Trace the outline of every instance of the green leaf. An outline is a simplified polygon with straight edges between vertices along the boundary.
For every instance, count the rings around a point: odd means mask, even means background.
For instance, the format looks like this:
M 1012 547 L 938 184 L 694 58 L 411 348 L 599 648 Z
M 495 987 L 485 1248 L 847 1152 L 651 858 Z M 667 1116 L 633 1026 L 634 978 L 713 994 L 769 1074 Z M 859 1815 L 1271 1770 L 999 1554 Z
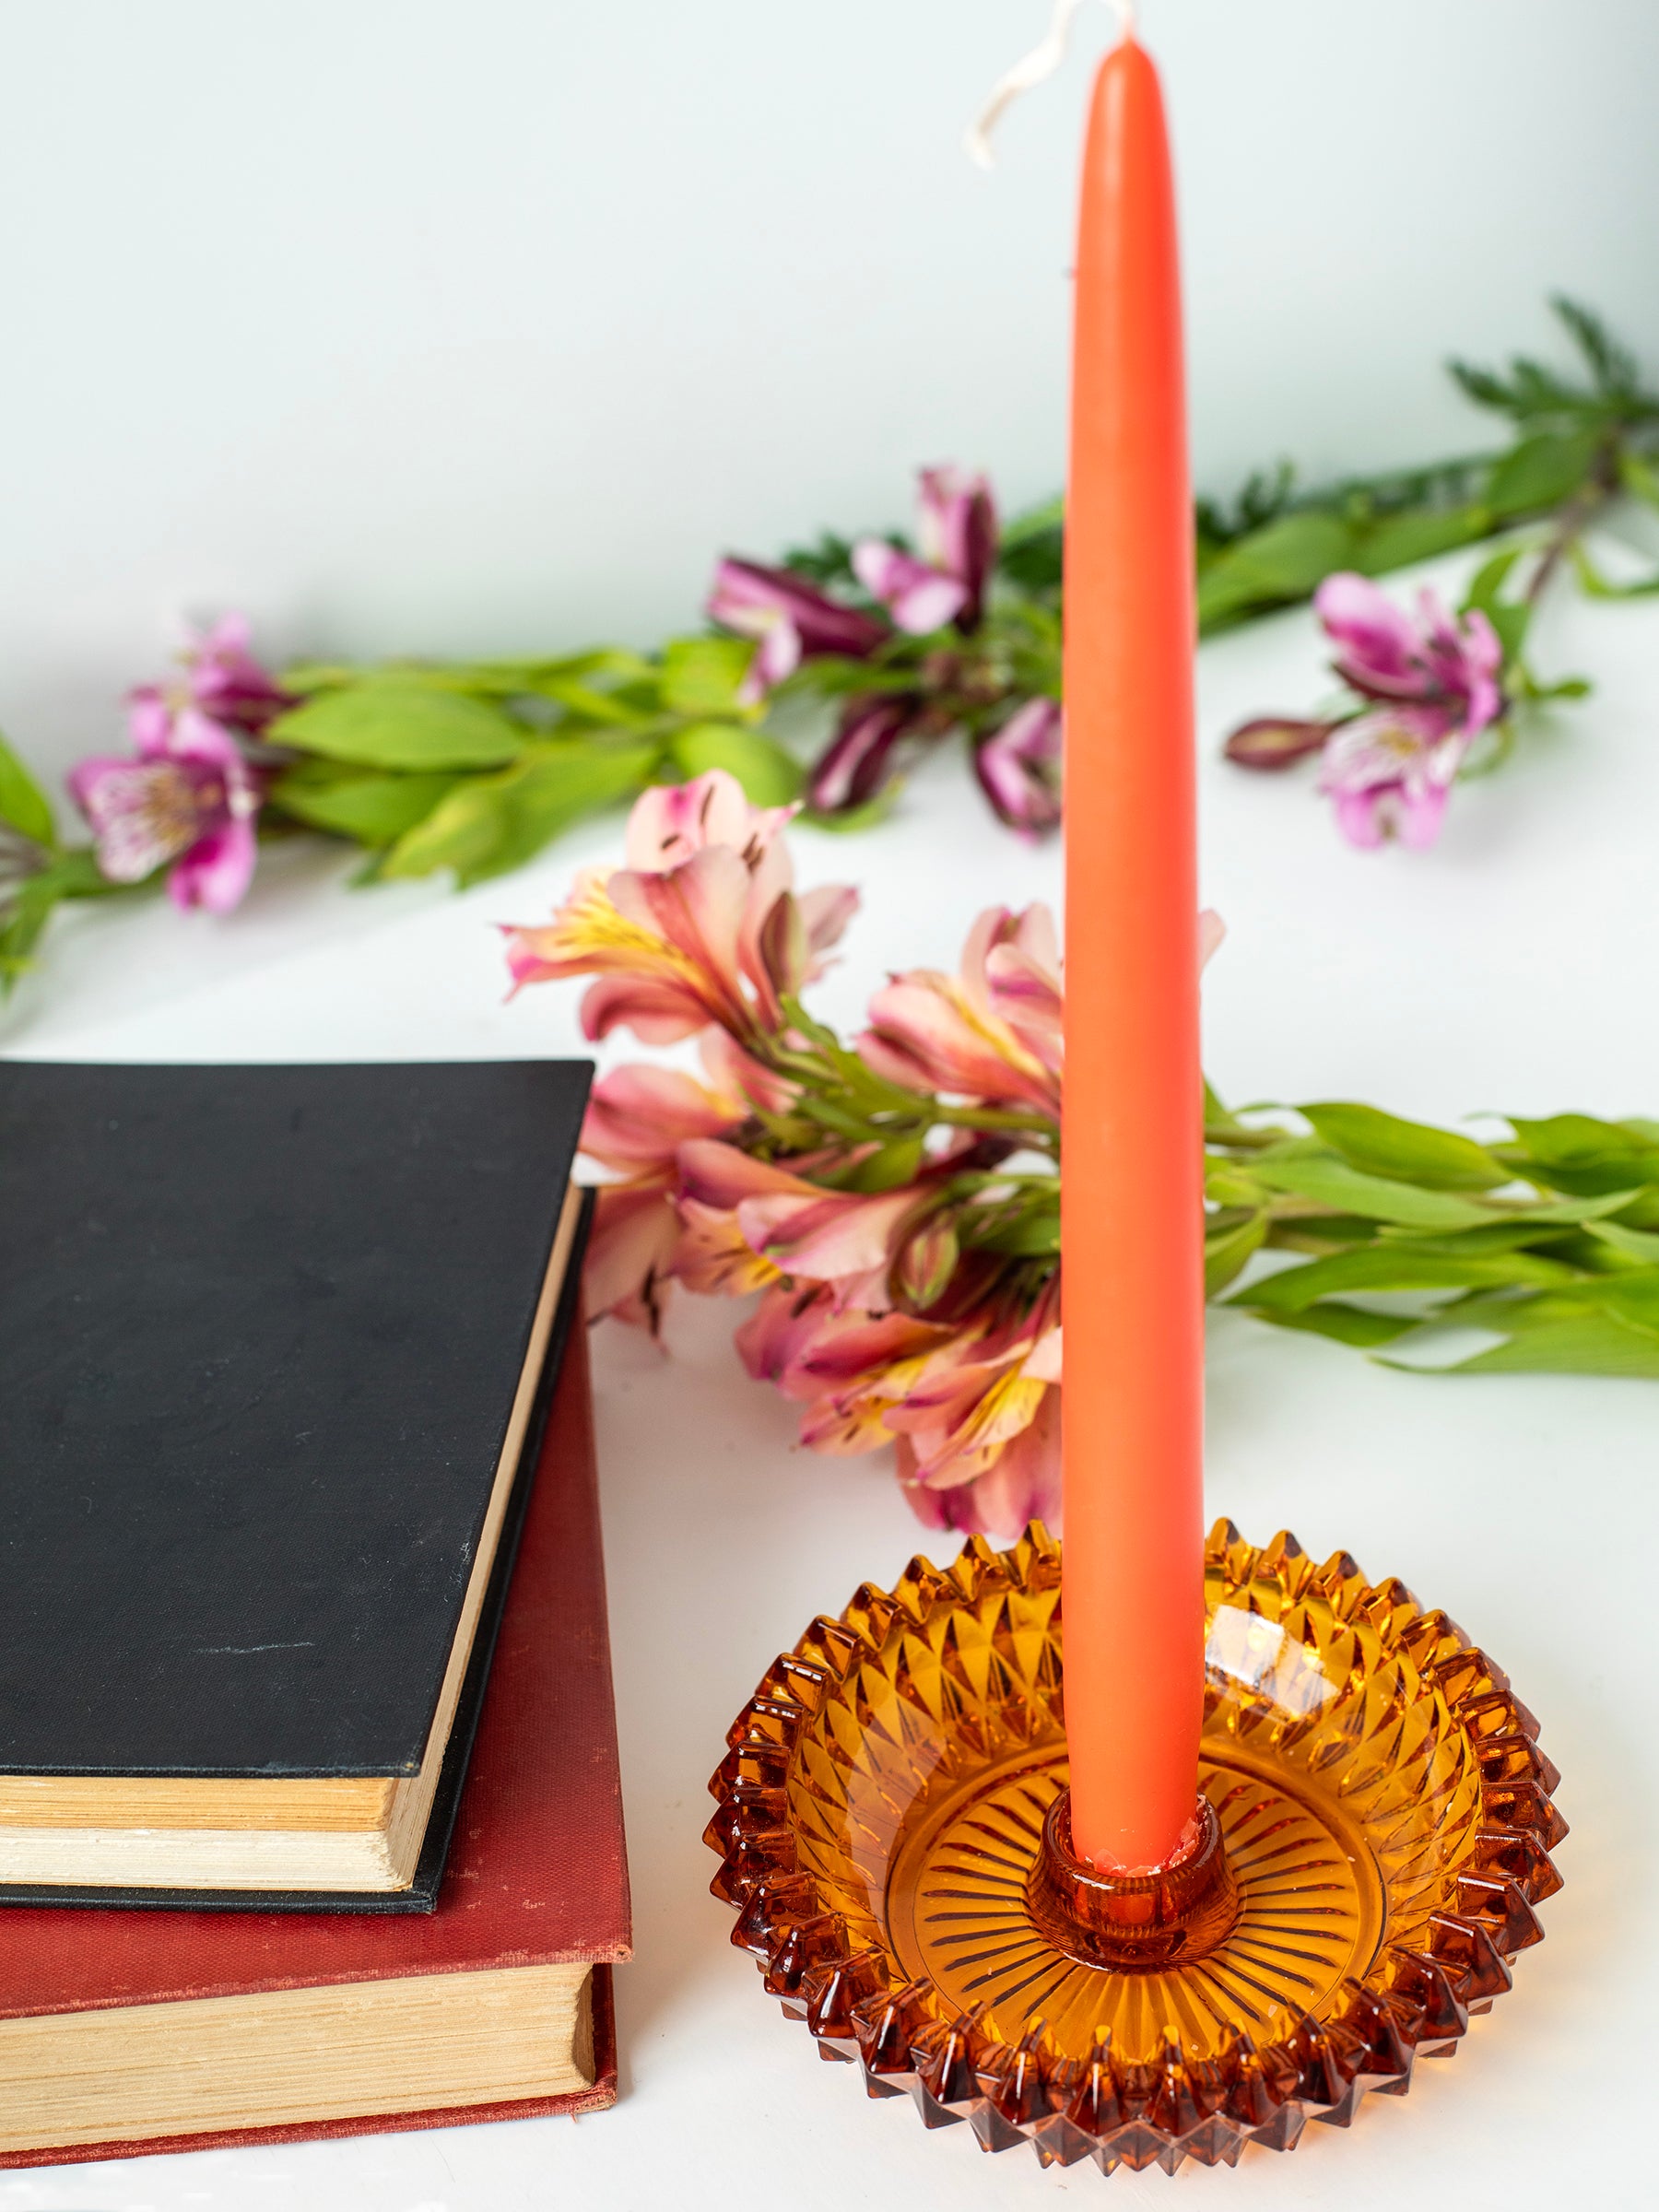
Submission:
M 670 741 L 669 751 L 677 769 L 688 780 L 714 769 L 723 769 L 735 776 L 752 804 L 764 806 L 786 806 L 798 797 L 804 779 L 801 765 L 780 743 L 751 725 L 730 722 L 699 722 L 679 730 Z
M 1329 573 L 1352 565 L 1356 558 L 1356 535 L 1352 525 L 1336 516 L 1314 511 L 1284 515 L 1230 546 L 1206 568 L 1197 588 L 1200 626 L 1206 629 L 1257 606 L 1277 605 L 1307 597 Z
M 0 910 L 0 997 L 7 997 L 18 980 L 33 964 L 32 955 L 56 900 L 41 892 L 37 877 L 25 884 L 13 900 L 8 910 Z
M 693 716 L 730 715 L 739 711 L 737 693 L 757 650 L 749 641 L 722 636 L 675 639 L 664 649 L 661 685 L 663 702 L 673 712 Z
M 277 779 L 269 794 L 269 805 L 310 826 L 372 848 L 392 845 L 420 823 L 455 785 L 456 777 L 447 773 L 359 773 L 338 764 L 313 759 L 299 763 Z
M 1627 452 L 1620 455 L 1619 477 L 1624 488 L 1651 507 L 1659 509 L 1659 474 L 1641 456 Z
M 1659 1268 L 1649 1268 L 1602 1278 L 1596 1285 L 1595 1304 L 1627 1325 L 1642 1328 L 1659 1337 Z
M 1589 1225 L 1588 1234 L 1623 1255 L 1646 1264 L 1659 1263 L 1659 1235 L 1628 1227 L 1613 1221 L 1596 1221 Z
M 1053 1258 L 1059 1251 L 1059 1211 L 1057 1198 L 1031 1201 L 994 1220 L 991 1227 L 982 1226 L 972 1208 L 964 1212 L 958 1224 L 964 1241 L 973 1248 L 1021 1258 Z
M 1284 1269 L 1241 1294 L 1233 1301 L 1276 1312 L 1301 1312 L 1327 1295 L 1356 1292 L 1392 1293 L 1449 1291 L 1476 1288 L 1549 1287 L 1579 1281 L 1574 1270 L 1559 1263 L 1517 1252 L 1456 1254 L 1415 1253 L 1396 1245 L 1378 1245 Z
M 1559 506 L 1585 482 L 1594 468 L 1602 437 L 1594 429 L 1565 433 L 1545 432 L 1524 440 L 1497 465 L 1488 488 L 1487 502 L 1500 521 Z
M 1586 1115 L 1570 1113 L 1535 1120 L 1512 1115 L 1508 1117 L 1519 1141 L 1519 1147 L 1498 1147 L 1500 1158 L 1519 1158 L 1521 1173 L 1583 1196 L 1594 1195 L 1659 1181 L 1659 1145 L 1630 1128 Z
M 1357 547 L 1357 567 L 1367 575 L 1375 576 L 1443 554 L 1489 535 L 1493 517 L 1484 505 L 1469 505 L 1449 510 L 1408 511 L 1381 518 L 1365 531 Z
M 1536 1225 L 1569 1225 L 1584 1223 L 1623 1211 L 1644 1194 L 1641 1187 L 1616 1187 L 1590 1196 L 1554 1201 L 1527 1206 L 1521 1210 L 1517 1218 L 1527 1223 Z
M 661 760 L 654 743 L 597 744 L 576 740 L 549 740 L 527 748 L 524 757 L 502 773 L 459 782 L 429 815 L 395 843 L 381 866 L 384 877 L 419 877 L 444 867 L 453 868 L 462 888 L 521 865 L 580 817 L 634 794 Z
M 924 1139 L 919 1135 L 896 1140 L 864 1157 L 839 1182 L 837 1187 L 869 1194 L 877 1194 L 899 1188 L 913 1182 L 923 1161 Z
M 1547 683 L 1541 683 L 1527 677 L 1526 696 L 1538 702 L 1559 700 L 1577 700 L 1591 696 L 1594 688 L 1590 680 L 1583 677 L 1568 677 Z
M 800 818 L 803 823 L 814 829 L 840 834 L 853 834 L 877 826 L 891 815 L 902 792 L 904 778 L 896 775 L 878 792 L 859 806 L 834 813 L 821 813 L 808 807 Z
M 1271 1188 L 1292 1193 L 1340 1211 L 1430 1230 L 1448 1230 L 1484 1224 L 1492 1218 L 1488 1211 L 1453 1195 L 1361 1172 L 1328 1153 L 1288 1147 L 1284 1152 L 1258 1156 L 1250 1162 L 1250 1172 Z
M 0 735 L 0 820 L 36 843 L 49 848 L 55 846 L 56 835 L 51 806 L 37 782 L 5 738 Z
M 1659 1380 L 1659 1335 L 1628 1326 L 1608 1313 L 1587 1313 L 1550 1322 L 1448 1367 L 1428 1370 L 1413 1366 L 1409 1371 L 1459 1374 L 1504 1373 L 1573 1373 L 1625 1378 Z
M 1520 546 L 1512 546 L 1495 554 L 1483 564 L 1472 579 L 1462 602 L 1462 612 L 1477 608 L 1489 614 L 1500 604 L 1501 591 L 1525 549 Z
M 1245 1300 L 1234 1300 L 1241 1309 L 1276 1326 L 1315 1334 L 1361 1349 L 1392 1342 L 1422 1325 L 1417 1317 L 1384 1315 L 1335 1302 L 1316 1306 L 1305 1312 L 1254 1309 Z
M 1500 602 L 1488 609 L 1488 618 L 1499 639 L 1506 669 L 1512 669 L 1524 647 L 1534 611 L 1529 602 Z
M 1639 373 L 1634 356 L 1613 339 L 1600 315 L 1564 294 L 1552 295 L 1549 304 L 1576 343 L 1593 374 L 1596 389 L 1606 397 L 1622 397 L 1635 394 L 1639 386 Z
M 650 673 L 648 680 L 618 695 L 596 689 L 575 677 L 549 677 L 531 687 L 536 694 L 563 708 L 568 725 L 583 725 L 595 728 L 641 730 L 660 718 L 661 707 L 654 673 Z
M 317 693 L 359 683 L 363 680 L 364 673 L 361 667 L 353 664 L 301 663 L 283 668 L 278 678 L 282 689 L 293 697 L 307 698 Z
M 111 881 L 98 867 L 95 852 L 90 845 L 58 850 L 46 866 L 25 883 L 24 889 L 49 889 L 53 900 L 71 900 L 119 896 L 139 887 Z
M 18 883 L 7 908 L 0 908 L 0 998 L 6 997 L 20 977 L 33 966 L 33 952 L 55 907 L 63 900 L 126 894 L 137 887 L 113 884 L 99 872 L 91 847 L 77 847 L 57 852 L 47 865 Z
M 1552 1207 L 1524 1208 L 1479 1227 L 1444 1234 L 1431 1234 L 1394 1225 L 1372 1226 L 1371 1233 L 1386 1245 L 1419 1253 L 1458 1257 L 1550 1245 L 1571 1235 L 1571 1224 L 1555 1220 Z
M 1367 1173 L 1417 1182 L 1445 1190 L 1490 1190 L 1512 1180 L 1511 1172 L 1499 1165 L 1486 1148 L 1469 1137 L 1430 1125 L 1406 1120 L 1361 1103 L 1320 1102 L 1299 1108 L 1322 1139 L 1355 1167 Z
M 1659 594 L 1659 573 L 1618 585 L 1603 576 L 1582 546 L 1575 544 L 1570 550 L 1578 582 L 1588 597 L 1605 600 L 1632 600 Z
M 1214 1298 L 1238 1277 L 1253 1254 L 1263 1246 L 1268 1224 L 1266 1213 L 1255 1212 L 1240 1220 L 1226 1220 L 1222 1226 L 1212 1225 L 1207 1228 L 1205 1247 L 1205 1297 Z
M 374 677 L 343 688 L 324 691 L 275 722 L 266 734 L 274 743 L 326 758 L 379 769 L 430 771 L 496 767 L 513 759 L 525 747 L 527 733 L 506 715 L 465 693 L 437 688 L 403 676 Z

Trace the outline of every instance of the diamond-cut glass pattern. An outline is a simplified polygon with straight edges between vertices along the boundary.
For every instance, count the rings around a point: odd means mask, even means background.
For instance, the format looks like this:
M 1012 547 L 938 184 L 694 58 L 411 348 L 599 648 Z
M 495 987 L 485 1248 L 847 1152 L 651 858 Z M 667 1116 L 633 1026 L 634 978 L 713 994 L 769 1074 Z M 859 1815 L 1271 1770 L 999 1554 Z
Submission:
M 1237 1924 L 1206 1958 L 1153 1971 L 1112 1971 L 1078 1962 L 1037 1933 L 1024 1889 L 1049 1806 L 1066 1780 L 1058 1545 L 1037 1524 L 1006 1554 L 973 1538 L 947 1571 L 917 1559 L 890 1594 L 865 1585 L 839 1619 L 821 1618 L 771 1670 L 731 1733 L 708 1839 L 724 1859 L 714 1892 L 738 1907 L 735 1941 L 757 1954 L 769 1989 L 818 2036 L 823 2055 L 860 2061 L 870 2094 L 912 2093 L 929 2125 L 967 2118 L 991 2150 L 1030 2140 L 1044 2163 L 1234 2163 L 1246 2141 L 1288 2149 L 1310 2116 L 1346 2125 L 1366 2088 L 1403 2093 L 1417 2053 L 1442 2054 L 1510 1982 L 1509 1957 L 1542 1936 L 1533 1908 L 1560 1885 L 1547 1852 L 1566 1830 L 1549 1800 L 1557 1777 L 1506 1677 L 1442 1613 L 1426 1610 L 1397 1580 L 1372 1585 L 1345 1553 L 1317 1567 L 1287 1535 L 1258 1550 L 1221 1522 L 1206 1545 L 1206 1694 L 1201 1786 L 1217 1809 L 1241 1900 Z

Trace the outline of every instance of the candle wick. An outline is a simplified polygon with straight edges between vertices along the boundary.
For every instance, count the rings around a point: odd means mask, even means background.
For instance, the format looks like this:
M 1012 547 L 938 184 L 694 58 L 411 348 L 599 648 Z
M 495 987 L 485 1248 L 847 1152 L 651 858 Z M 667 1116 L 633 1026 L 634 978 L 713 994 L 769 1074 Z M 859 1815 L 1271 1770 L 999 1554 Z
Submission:
M 1055 0 L 1048 31 L 1039 44 L 1012 66 L 994 88 L 981 112 L 965 135 L 965 149 L 977 165 L 988 171 L 994 165 L 990 135 L 1004 112 L 1017 99 L 1053 75 L 1065 59 L 1072 24 L 1083 0 Z M 1106 0 L 1119 19 L 1122 35 L 1126 41 L 1135 37 L 1135 0 Z

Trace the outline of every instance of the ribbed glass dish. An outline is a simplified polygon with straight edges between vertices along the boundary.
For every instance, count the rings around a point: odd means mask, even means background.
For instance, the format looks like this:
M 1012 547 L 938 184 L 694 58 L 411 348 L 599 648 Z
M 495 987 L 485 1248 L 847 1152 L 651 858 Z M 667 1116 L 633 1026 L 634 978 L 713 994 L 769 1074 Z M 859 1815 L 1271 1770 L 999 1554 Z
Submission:
M 1199 1959 L 1148 1969 L 1105 1969 L 1074 1957 L 1033 1924 L 1026 1896 L 1048 1808 L 1066 1782 L 1059 1545 L 1037 1524 L 1006 1553 L 974 1537 L 948 1571 L 916 1559 L 890 1594 L 865 1584 L 839 1618 L 820 1618 L 769 1672 L 730 1732 L 707 1840 L 723 1858 L 712 1889 L 738 1911 L 734 1941 L 756 1954 L 769 1991 L 818 2038 L 821 2055 L 860 2063 L 870 2095 L 912 2094 L 929 2126 L 967 2120 L 987 2150 L 1030 2141 L 1044 2164 L 1234 2164 L 1246 2142 L 1288 2150 L 1310 2118 L 1346 2126 L 1366 2089 L 1403 2095 L 1418 2054 L 1443 2055 L 1511 1982 L 1510 1959 L 1542 1936 L 1534 1908 L 1561 1885 L 1547 1853 L 1567 1830 L 1549 1798 L 1559 1778 L 1506 1677 L 1442 1612 L 1427 1610 L 1398 1580 L 1372 1585 L 1344 1552 L 1317 1566 L 1287 1534 L 1254 1548 L 1222 1521 L 1206 1543 L 1206 1715 L 1200 1786 L 1218 1814 L 1239 1901 L 1231 1929 Z

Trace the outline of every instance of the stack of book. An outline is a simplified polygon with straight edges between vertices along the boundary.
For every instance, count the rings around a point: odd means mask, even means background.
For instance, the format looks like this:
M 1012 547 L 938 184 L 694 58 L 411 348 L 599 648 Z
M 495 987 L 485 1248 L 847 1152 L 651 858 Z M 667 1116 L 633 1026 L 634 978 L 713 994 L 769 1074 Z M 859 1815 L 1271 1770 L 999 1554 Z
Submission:
M 609 1966 L 629 1953 L 629 1925 L 579 1275 L 585 1207 L 569 1180 L 589 1070 L 567 1064 L 297 1067 L 124 1067 L 0 1064 L 0 2167 L 594 2109 L 616 2095 Z

